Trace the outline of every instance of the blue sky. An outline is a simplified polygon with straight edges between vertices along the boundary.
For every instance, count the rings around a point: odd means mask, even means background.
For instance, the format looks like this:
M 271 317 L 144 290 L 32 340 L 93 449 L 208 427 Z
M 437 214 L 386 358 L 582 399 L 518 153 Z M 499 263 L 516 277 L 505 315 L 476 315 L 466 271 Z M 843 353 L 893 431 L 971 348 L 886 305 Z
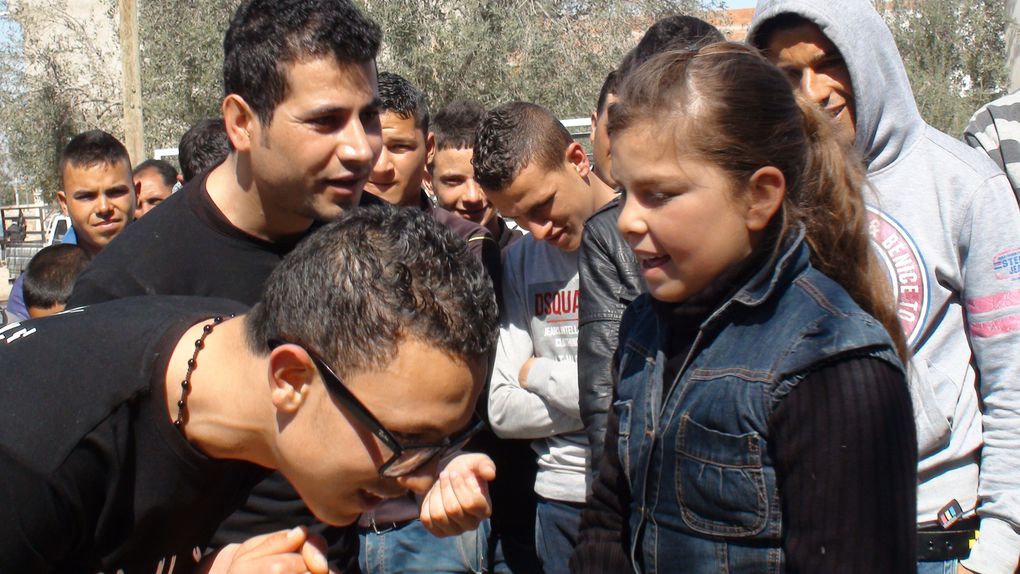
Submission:
M 728 8 L 747 8 L 754 7 L 756 3 L 756 0 L 727 0 L 726 3 Z

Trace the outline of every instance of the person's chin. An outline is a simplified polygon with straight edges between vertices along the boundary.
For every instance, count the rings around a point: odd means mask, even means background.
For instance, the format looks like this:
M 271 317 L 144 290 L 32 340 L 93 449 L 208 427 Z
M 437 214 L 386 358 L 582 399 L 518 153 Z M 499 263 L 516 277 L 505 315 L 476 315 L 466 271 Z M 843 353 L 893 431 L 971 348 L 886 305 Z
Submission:
M 565 252 L 570 252 L 577 251 L 580 246 L 580 238 L 576 237 L 567 230 L 563 230 L 556 236 L 550 239 L 550 243 L 559 249 Z
M 401 190 L 399 186 L 394 183 L 386 184 L 381 184 L 369 182 L 365 186 L 365 191 L 369 192 L 389 203 L 398 203 L 401 195 Z
M 484 225 L 485 213 L 484 211 L 469 211 L 461 210 L 456 212 L 461 218 L 472 222 L 480 225 Z
M 354 182 L 343 185 L 327 185 L 325 189 L 325 194 L 329 203 L 346 208 L 354 206 L 358 204 L 364 186 Z
M 99 249 L 105 248 L 122 230 L 122 228 L 117 228 L 119 229 L 109 231 L 104 233 L 94 234 L 91 236 L 87 242 L 92 244 Z
M 325 523 L 335 527 L 346 527 L 356 522 L 360 518 L 360 513 L 346 513 L 332 516 L 328 519 L 322 519 Z
M 671 281 L 665 281 L 659 282 L 646 280 L 646 286 L 651 296 L 656 300 L 668 303 L 679 303 L 684 301 L 690 296 L 683 287 L 677 285 Z
M 345 505 L 341 508 L 334 507 L 327 510 L 320 508 L 312 508 L 310 504 L 309 507 L 320 521 L 331 526 L 342 527 L 348 526 L 357 521 L 361 514 L 361 510 Z
M 357 200 L 360 200 L 360 194 L 354 202 L 350 201 L 354 198 L 347 197 L 339 198 L 330 198 L 316 202 L 306 208 L 307 211 L 301 214 L 316 221 L 328 222 L 337 219 L 347 210 L 357 206 Z

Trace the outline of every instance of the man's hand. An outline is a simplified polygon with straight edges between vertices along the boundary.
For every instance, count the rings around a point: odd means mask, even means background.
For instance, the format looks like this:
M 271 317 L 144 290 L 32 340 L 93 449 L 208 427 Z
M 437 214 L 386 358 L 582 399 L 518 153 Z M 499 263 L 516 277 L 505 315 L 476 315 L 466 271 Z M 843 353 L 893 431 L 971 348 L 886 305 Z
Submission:
M 534 361 L 536 357 L 530 357 L 522 366 L 519 372 L 519 383 L 521 387 L 527 389 L 527 379 Z
M 957 570 L 957 574 L 975 574 L 974 571 L 968 569 L 958 563 Z
M 453 459 L 443 470 L 422 502 L 420 517 L 421 522 L 434 536 L 441 537 L 456 535 L 476 528 L 483 520 L 491 515 L 492 507 L 488 492 L 488 482 L 494 479 L 496 475 L 495 463 L 485 454 L 463 454 Z
M 211 563 L 207 564 L 209 574 L 258 574 L 269 572 L 277 574 L 334 574 L 329 570 L 325 556 L 325 542 L 321 537 L 309 535 L 305 527 L 291 529 L 254 537 L 240 544 L 232 544 L 225 547 L 211 558 Z

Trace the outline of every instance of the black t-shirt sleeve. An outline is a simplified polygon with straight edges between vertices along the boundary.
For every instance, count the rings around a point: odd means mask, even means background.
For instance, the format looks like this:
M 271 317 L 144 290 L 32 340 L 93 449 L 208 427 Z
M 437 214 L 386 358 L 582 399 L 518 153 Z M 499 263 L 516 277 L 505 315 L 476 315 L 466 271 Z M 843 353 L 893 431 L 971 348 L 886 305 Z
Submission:
M 910 396 L 902 373 L 884 361 L 870 358 L 857 358 L 835 363 L 812 372 L 793 389 L 773 413 L 770 424 L 783 511 L 783 540 L 788 572 L 907 572 L 916 569 L 916 439 Z
M 629 540 L 629 516 L 631 504 L 630 486 L 622 470 L 618 449 L 618 434 L 619 419 L 614 408 L 609 408 L 603 455 L 599 465 L 599 471 L 593 484 L 591 496 L 582 514 L 578 542 L 570 561 L 570 572 L 590 574 L 604 573 L 613 574 L 632 571 L 626 548 Z
M 133 295 L 138 295 L 146 293 L 144 287 L 140 285 L 130 285 L 131 280 L 124 271 L 109 273 L 115 267 L 106 264 L 104 259 L 99 265 L 91 264 L 76 280 L 72 293 L 66 305 L 68 309 L 105 302 Z M 97 257 L 103 257 L 102 253 Z

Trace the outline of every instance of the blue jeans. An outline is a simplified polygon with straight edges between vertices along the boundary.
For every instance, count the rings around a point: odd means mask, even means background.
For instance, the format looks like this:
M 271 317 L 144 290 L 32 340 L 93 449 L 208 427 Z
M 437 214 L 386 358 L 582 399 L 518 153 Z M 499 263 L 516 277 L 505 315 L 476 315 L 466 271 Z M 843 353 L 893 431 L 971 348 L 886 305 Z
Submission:
M 917 574 L 955 574 L 957 571 L 957 566 L 959 562 L 957 559 L 952 559 L 947 561 L 919 562 L 918 565 Z
M 509 573 L 502 558 L 501 550 L 497 546 L 490 564 L 487 559 L 489 555 L 490 521 L 486 520 L 475 530 L 466 532 L 458 536 L 438 538 L 427 531 L 420 521 L 414 520 L 394 528 L 374 530 L 363 528 L 359 529 L 359 564 L 363 574 L 439 573 Z
M 577 541 L 583 504 L 578 504 L 541 498 L 538 503 L 536 517 L 536 546 L 539 560 L 542 566 L 544 574 L 569 574 L 569 560 Z

